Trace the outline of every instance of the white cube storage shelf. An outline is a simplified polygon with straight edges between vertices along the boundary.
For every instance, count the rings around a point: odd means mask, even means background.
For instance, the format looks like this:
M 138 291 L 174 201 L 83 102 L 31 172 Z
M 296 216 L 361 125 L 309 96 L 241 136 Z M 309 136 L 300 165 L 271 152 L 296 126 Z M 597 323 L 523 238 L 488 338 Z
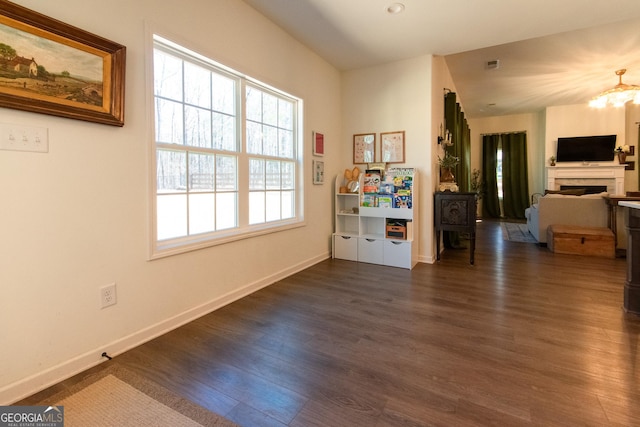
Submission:
M 412 208 L 385 208 L 360 206 L 362 193 L 339 193 L 342 176 L 337 177 L 335 183 L 335 230 L 332 241 L 332 254 L 333 258 L 384 265 L 408 269 L 412 269 L 418 263 L 418 245 L 414 238 L 417 234 L 417 208 L 418 204 L 417 195 L 417 172 L 414 168 L 412 191 Z M 403 220 L 407 222 L 406 239 L 386 237 L 387 220 Z M 361 175 L 359 189 L 363 188 Z

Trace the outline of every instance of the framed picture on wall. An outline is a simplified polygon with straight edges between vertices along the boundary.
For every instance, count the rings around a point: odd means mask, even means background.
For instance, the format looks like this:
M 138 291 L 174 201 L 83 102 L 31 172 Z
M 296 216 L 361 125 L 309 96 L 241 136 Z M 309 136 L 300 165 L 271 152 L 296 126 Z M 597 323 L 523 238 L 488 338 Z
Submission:
M 313 160 L 312 171 L 313 169 L 313 184 L 320 185 L 324 183 L 324 161 L 317 160 Z
M 7 1 L 0 0 L 0 37 L 4 51 L 0 57 L 0 107 L 10 108 L 118 126 L 124 126 L 125 61 L 126 47 Z
M 312 141 L 313 149 L 313 155 L 316 156 L 324 156 L 325 151 L 324 140 L 324 136 L 322 133 L 316 132 L 314 131 L 312 136 L 313 142 Z
M 405 131 L 396 131 L 394 132 L 386 132 L 380 134 L 381 154 L 381 162 L 392 163 L 405 163 Z
M 363 164 L 375 162 L 375 151 L 376 133 L 367 133 L 365 134 L 355 134 L 353 137 L 353 164 Z

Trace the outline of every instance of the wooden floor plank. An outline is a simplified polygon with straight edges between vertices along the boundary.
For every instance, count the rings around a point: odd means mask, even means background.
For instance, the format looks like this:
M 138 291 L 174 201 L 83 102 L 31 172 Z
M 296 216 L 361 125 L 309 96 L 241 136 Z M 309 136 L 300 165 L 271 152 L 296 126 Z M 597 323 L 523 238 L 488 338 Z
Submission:
M 136 371 L 182 395 L 245 426 L 450 426 L 507 425 L 511 426 L 640 425 L 640 318 L 623 313 L 622 305 L 626 260 L 556 254 L 539 245 L 504 241 L 499 222 L 484 221 L 478 227 L 475 265 L 468 264 L 468 250 L 446 249 L 437 265 L 419 264 L 412 270 L 329 259 L 115 358 L 112 362 Z M 69 385 L 78 378 L 58 384 L 52 391 Z

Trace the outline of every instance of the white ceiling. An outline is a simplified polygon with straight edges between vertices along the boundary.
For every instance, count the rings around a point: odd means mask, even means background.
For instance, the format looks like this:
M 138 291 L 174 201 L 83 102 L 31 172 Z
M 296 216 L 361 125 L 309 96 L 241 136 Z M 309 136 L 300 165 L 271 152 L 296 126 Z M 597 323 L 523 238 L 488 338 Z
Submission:
M 468 117 L 477 117 L 534 112 L 550 105 L 562 105 L 586 102 L 597 93 L 618 84 L 615 69 L 626 68 L 625 83 L 640 84 L 640 0 L 397 0 L 243 0 L 341 70 L 351 70 L 428 54 L 444 55 L 454 81 L 459 98 Z M 405 12 L 391 16 L 385 9 L 395 1 L 405 4 Z M 500 60 L 500 67 L 496 70 L 486 70 L 486 61 Z

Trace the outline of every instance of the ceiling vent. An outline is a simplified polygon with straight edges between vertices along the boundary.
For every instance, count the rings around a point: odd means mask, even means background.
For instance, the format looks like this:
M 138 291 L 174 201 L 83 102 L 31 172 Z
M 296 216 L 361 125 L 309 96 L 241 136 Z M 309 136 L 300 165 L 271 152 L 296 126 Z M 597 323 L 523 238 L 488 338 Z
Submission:
M 495 59 L 497 60 L 491 60 L 486 62 L 486 69 L 493 70 L 498 69 L 500 65 L 499 60 Z

